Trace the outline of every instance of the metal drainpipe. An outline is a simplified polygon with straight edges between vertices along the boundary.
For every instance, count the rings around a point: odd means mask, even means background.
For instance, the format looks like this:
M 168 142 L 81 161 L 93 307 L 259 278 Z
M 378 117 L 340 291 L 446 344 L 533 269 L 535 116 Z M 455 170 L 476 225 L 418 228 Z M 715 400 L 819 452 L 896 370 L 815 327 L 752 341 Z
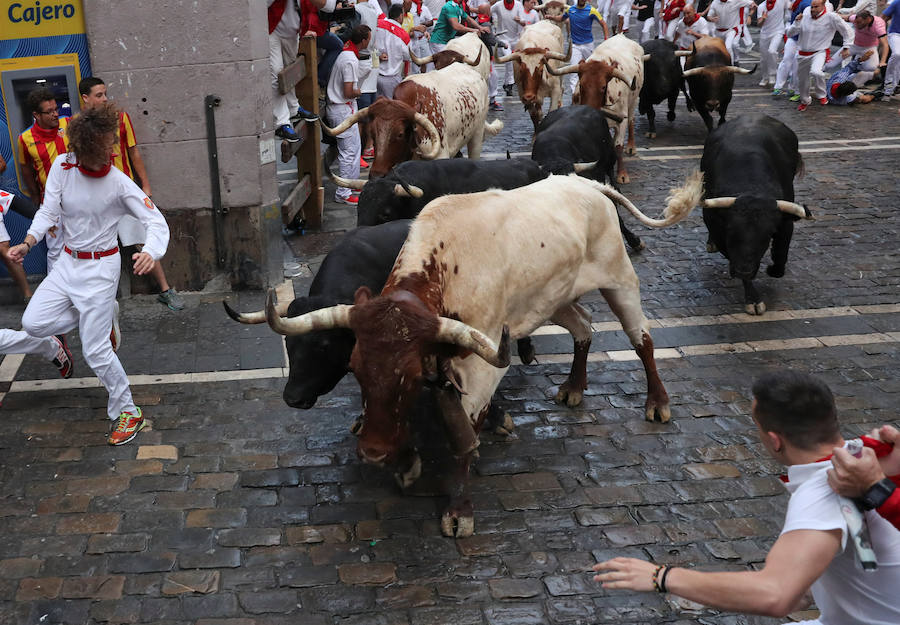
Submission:
M 226 266 L 224 232 L 224 217 L 229 210 L 222 205 L 217 146 L 217 140 L 214 109 L 221 104 L 221 97 L 213 95 L 207 95 L 204 99 L 206 122 L 210 180 L 211 185 L 215 240 L 217 261 L 220 268 Z

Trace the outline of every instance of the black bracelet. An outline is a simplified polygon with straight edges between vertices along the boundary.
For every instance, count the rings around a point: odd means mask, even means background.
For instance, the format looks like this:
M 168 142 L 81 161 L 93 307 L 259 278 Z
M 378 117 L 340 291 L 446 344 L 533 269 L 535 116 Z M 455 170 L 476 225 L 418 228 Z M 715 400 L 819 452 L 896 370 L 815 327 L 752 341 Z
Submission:
M 664 593 L 668 592 L 666 584 L 667 577 L 670 571 L 674 567 L 666 566 L 664 570 L 661 578 L 659 582 L 659 592 Z
M 652 575 L 652 580 L 653 588 L 658 592 L 662 593 L 663 591 L 659 583 L 659 575 L 660 571 L 664 568 L 663 565 L 656 565 L 655 569 Z

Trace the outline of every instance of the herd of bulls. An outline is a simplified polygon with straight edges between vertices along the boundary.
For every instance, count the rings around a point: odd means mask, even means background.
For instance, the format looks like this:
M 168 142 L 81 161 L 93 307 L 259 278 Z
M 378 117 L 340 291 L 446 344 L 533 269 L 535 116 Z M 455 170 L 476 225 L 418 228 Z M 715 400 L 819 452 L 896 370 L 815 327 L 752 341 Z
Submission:
M 592 336 L 590 313 L 577 302 L 583 294 L 598 288 L 635 348 L 647 375 L 646 419 L 669 421 L 669 399 L 657 373 L 648 323 L 641 308 L 638 280 L 623 242 L 640 251 L 644 243 L 626 228 L 615 207 L 620 206 L 644 225 L 661 228 L 680 222 L 700 203 L 709 233 L 708 250 L 721 252 L 729 261 L 731 275 L 744 281 L 746 313 L 763 314 L 766 309 L 752 283 L 764 254 L 771 246 L 770 276 L 783 276 L 795 220 L 812 216 L 794 200 L 793 179 L 802 167 L 796 135 L 781 122 L 763 115 L 745 115 L 722 126 L 736 72 L 719 39 L 704 38 L 686 55 L 684 71 L 671 43 L 657 40 L 641 46 L 619 34 L 602 43 L 587 61 L 566 68 L 562 32 L 539 44 L 538 23 L 524 47 L 499 60 L 514 62 L 520 97 L 536 125 L 531 159 L 478 161 L 484 134 L 500 132 L 502 122 L 487 123 L 489 53 L 476 35 L 459 37 L 442 53 L 416 62 L 434 62 L 438 70 L 408 78 L 397 88 L 394 100 L 381 99 L 329 133 L 337 133 L 367 117 L 377 153 L 368 182 L 336 178 L 336 183 L 361 188 L 357 229 L 349 232 L 326 257 L 306 296 L 276 305 L 270 292 L 265 311 L 238 313 L 226 306 L 229 316 L 243 323 L 264 323 L 286 336 L 291 369 L 283 398 L 290 407 L 310 408 L 351 370 L 361 386 L 363 414 L 352 426 L 361 460 L 391 469 L 401 487 L 409 487 L 423 471 L 415 430 L 423 425 L 416 408 L 426 397 L 436 413 L 453 466 L 444 479 L 450 500 L 440 523 L 445 536 L 468 536 L 475 526 L 467 488 L 468 467 L 477 453 L 478 433 L 488 423 L 502 432 L 512 431 L 511 418 L 490 411 L 491 399 L 511 360 L 511 338 L 522 363 L 535 359 L 529 335 L 548 320 L 568 330 L 575 344 L 571 370 L 555 400 L 571 407 L 580 404 L 587 385 L 586 363 Z M 614 185 L 629 181 L 623 157 L 626 130 L 634 150 L 634 110 L 648 115 L 654 136 L 653 105 L 668 99 L 671 120 L 678 91 L 684 91 L 686 78 L 691 97 L 710 130 L 698 171 L 670 193 L 661 219 L 645 217 Z M 574 105 L 560 108 L 560 75 L 579 73 Z M 551 97 L 551 112 L 541 117 L 542 98 Z M 720 126 L 713 130 L 710 112 L 719 109 Z M 470 159 L 453 158 L 465 144 Z

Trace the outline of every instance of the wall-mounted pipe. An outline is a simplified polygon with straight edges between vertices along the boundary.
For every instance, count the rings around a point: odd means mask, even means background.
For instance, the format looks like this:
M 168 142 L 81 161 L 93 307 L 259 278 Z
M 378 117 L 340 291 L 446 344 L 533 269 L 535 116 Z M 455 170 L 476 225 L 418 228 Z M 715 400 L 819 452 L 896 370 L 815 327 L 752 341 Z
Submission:
M 221 104 L 221 97 L 213 95 L 207 95 L 204 100 L 205 110 L 210 178 L 211 185 L 215 240 L 217 261 L 220 268 L 226 265 L 224 230 L 224 217 L 228 211 L 222 204 L 217 145 L 217 140 L 214 109 Z

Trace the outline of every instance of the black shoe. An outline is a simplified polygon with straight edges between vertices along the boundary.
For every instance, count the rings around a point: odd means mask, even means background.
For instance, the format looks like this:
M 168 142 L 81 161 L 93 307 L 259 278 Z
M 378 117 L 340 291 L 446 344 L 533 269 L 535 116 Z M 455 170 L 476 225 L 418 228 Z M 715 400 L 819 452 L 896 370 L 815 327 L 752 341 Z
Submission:
M 290 143 L 297 143 L 301 140 L 291 125 L 285 124 L 275 129 L 275 136 Z
M 504 85 L 503 89 L 507 97 L 508 96 L 512 96 L 513 86 L 514 85 Z
M 295 123 L 302 120 L 303 121 L 311 123 L 315 122 L 319 120 L 319 116 L 312 112 L 300 106 L 295 113 L 291 117 L 291 121 Z

